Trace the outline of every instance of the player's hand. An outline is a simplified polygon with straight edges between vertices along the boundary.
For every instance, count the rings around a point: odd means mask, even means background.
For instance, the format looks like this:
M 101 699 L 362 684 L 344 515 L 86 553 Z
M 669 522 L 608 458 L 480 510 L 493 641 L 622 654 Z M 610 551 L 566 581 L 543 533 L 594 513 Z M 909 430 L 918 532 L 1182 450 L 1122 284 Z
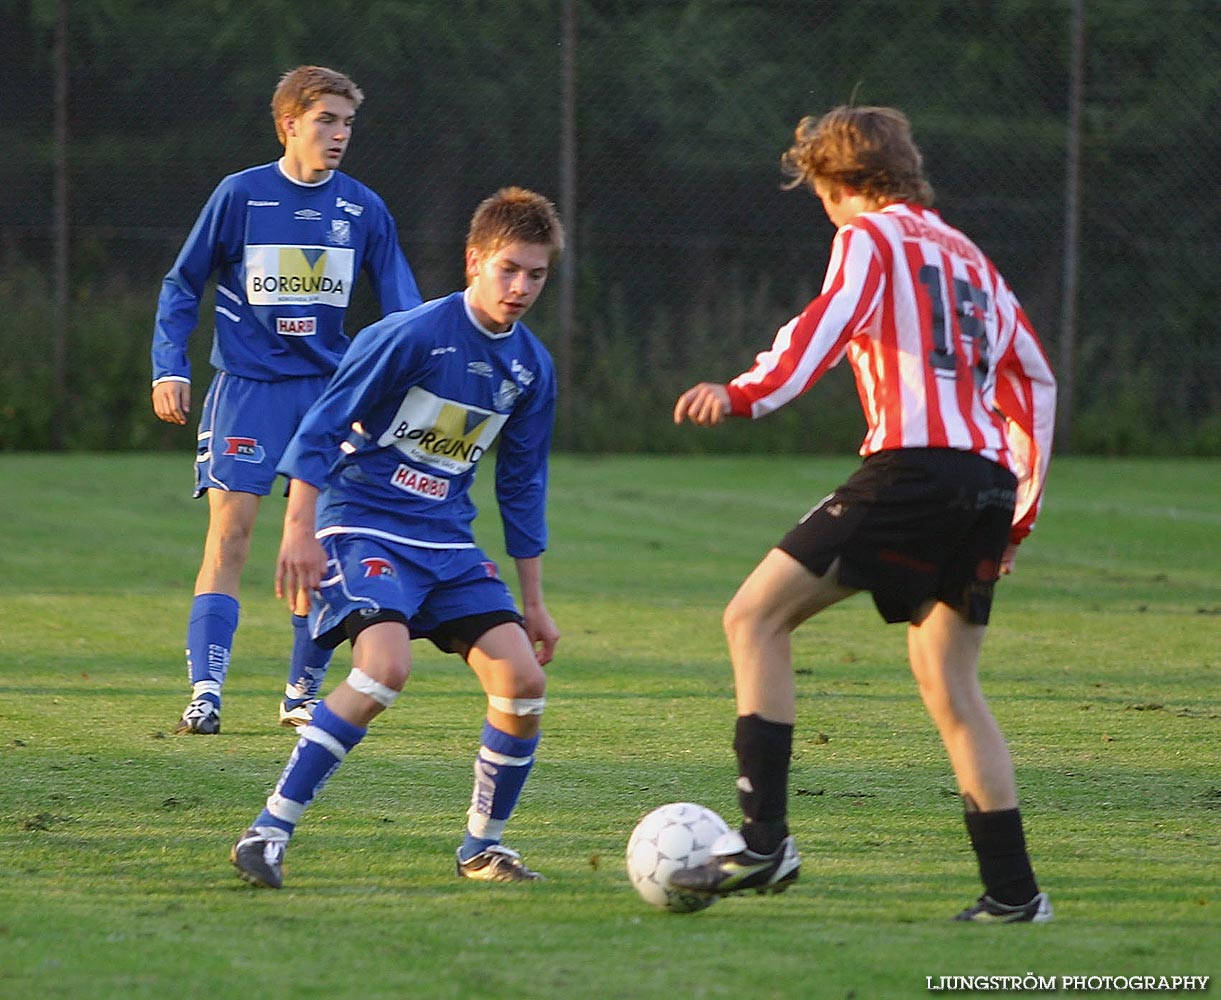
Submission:
M 1002 556 L 1000 566 L 1000 575 L 1004 576 L 1012 573 L 1018 548 L 1018 544 L 1012 544 L 1007 545 Z
M 163 421 L 185 426 L 190 410 L 190 383 L 175 381 L 162 381 L 152 387 L 152 406 L 157 417 Z
M 561 635 L 557 626 L 544 605 L 526 606 L 524 613 L 524 626 L 537 660 L 541 666 L 545 666 L 553 659 L 555 650 Z
M 724 385 L 704 382 L 690 388 L 680 396 L 675 406 L 673 417 L 675 424 L 681 424 L 685 418 L 699 426 L 713 426 L 722 422 L 730 412 L 730 401 L 727 389 Z
M 302 615 L 308 613 L 311 603 L 310 595 L 318 586 L 327 568 L 327 556 L 322 546 L 308 529 L 295 529 L 286 523 L 277 561 L 275 579 L 275 593 L 278 598 L 286 601 L 292 613 Z

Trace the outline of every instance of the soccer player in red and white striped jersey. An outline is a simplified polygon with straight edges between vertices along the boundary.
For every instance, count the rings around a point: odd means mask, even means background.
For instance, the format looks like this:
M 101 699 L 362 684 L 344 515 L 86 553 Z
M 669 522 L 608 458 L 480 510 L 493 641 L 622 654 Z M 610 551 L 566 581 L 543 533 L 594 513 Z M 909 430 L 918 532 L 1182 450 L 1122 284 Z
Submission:
M 1056 387 L 1046 356 L 1021 306 L 996 268 L 974 243 L 931 208 L 933 198 L 907 118 L 891 108 L 839 107 L 817 119 L 803 118 L 781 163 L 793 184 L 810 186 L 837 230 L 821 294 L 784 327 L 750 369 L 725 384 L 700 383 L 679 396 L 673 419 L 712 427 L 730 416 L 760 418 L 802 394 L 845 357 L 853 368 L 868 427 L 859 471 L 799 521 L 748 577 L 725 611 L 724 623 L 734 670 L 738 712 L 735 740 L 744 823 L 717 845 L 707 866 L 674 875 L 673 882 L 692 891 L 722 895 L 746 889 L 780 891 L 798 877 L 800 859 L 787 826 L 787 780 L 796 707 L 789 634 L 815 613 L 861 590 L 868 590 L 886 622 L 907 622 L 909 655 L 920 692 L 954 766 L 985 891 L 958 919 L 1007 922 L 1051 920 L 1051 905 L 1038 887 L 1027 855 L 1010 752 L 978 686 L 978 663 L 997 576 L 1011 571 L 1016 547 L 1029 533 L 1038 514 L 1051 450 Z

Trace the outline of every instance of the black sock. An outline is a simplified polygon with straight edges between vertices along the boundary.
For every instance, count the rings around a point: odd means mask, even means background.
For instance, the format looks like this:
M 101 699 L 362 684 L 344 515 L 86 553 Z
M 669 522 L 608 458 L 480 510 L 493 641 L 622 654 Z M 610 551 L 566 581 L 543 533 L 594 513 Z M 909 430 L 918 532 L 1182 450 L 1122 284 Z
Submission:
M 737 717 L 733 747 L 737 756 L 739 768 L 738 788 L 740 805 L 744 818 L 742 833 L 749 849 L 758 853 L 773 853 L 787 834 L 787 788 L 794 726 L 765 720 L 756 714 Z
M 989 812 L 969 811 L 965 812 L 965 821 L 972 846 L 977 856 L 981 878 L 987 895 L 998 902 L 1008 905 L 1019 905 L 1029 902 L 1039 892 L 1027 851 L 1019 808 Z

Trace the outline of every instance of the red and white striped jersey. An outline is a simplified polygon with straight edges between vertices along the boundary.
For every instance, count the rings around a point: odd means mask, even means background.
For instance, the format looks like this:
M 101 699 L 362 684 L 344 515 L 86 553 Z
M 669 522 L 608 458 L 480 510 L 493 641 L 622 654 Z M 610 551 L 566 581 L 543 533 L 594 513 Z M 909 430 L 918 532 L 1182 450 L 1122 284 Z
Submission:
M 1020 481 L 1011 540 L 1021 541 L 1037 516 L 1051 450 L 1056 392 L 1055 379 L 1038 339 L 1019 303 L 991 261 L 962 233 L 946 224 L 934 210 L 898 202 L 858 216 L 836 233 L 821 294 L 778 331 L 771 349 L 758 355 L 752 368 L 731 381 L 727 386 L 733 414 L 758 418 L 802 394 L 846 355 L 852 365 L 868 428 L 860 454 L 898 448 L 951 448 L 975 452 L 1012 470 Z

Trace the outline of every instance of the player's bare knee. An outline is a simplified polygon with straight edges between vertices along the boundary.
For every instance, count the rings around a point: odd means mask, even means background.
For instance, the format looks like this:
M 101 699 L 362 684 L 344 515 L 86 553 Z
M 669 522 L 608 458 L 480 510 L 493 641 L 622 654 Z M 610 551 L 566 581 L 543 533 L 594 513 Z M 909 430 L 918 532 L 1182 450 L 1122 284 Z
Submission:
M 508 664 L 501 680 L 489 680 L 487 693 L 489 708 L 507 715 L 518 717 L 540 716 L 544 711 L 546 688 L 546 674 L 535 660 L 525 662 Z
M 755 615 L 746 607 L 746 602 L 736 596 L 727 605 L 722 616 L 722 628 L 728 642 L 732 645 L 755 627 Z
M 516 665 L 511 677 L 510 685 L 513 699 L 530 699 L 541 700 L 545 698 L 546 688 L 546 675 L 543 669 L 534 659 Z

